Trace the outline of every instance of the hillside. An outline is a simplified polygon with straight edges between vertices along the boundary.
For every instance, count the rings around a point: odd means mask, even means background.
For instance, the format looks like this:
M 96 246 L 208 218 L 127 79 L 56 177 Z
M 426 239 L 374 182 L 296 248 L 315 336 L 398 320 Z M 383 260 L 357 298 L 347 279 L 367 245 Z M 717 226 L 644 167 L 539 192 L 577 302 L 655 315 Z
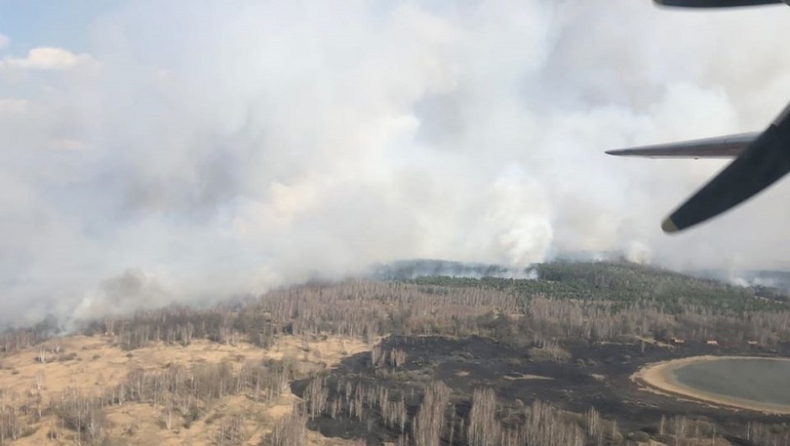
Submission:
M 505 445 L 636 444 L 656 440 L 673 444 L 722 444 L 724 436 L 736 444 L 790 444 L 790 432 L 780 424 L 789 420 L 746 413 L 735 416 L 724 410 L 645 393 L 628 378 L 646 363 L 698 354 L 790 354 L 790 309 L 782 298 L 768 299 L 752 288 L 736 287 L 644 266 L 616 263 L 555 263 L 539 265 L 523 277 L 507 278 L 507 270 L 485 267 L 499 276 L 408 276 L 307 284 L 274 290 L 256 298 L 199 309 L 180 305 L 80 323 L 79 333 L 59 338 L 54 318 L 30 328 L 9 331 L 0 336 L 0 444 L 257 444 L 281 446 L 307 444 Z M 685 339 L 682 347 L 667 344 L 676 337 Z M 664 428 L 665 419 L 672 420 L 673 429 Z

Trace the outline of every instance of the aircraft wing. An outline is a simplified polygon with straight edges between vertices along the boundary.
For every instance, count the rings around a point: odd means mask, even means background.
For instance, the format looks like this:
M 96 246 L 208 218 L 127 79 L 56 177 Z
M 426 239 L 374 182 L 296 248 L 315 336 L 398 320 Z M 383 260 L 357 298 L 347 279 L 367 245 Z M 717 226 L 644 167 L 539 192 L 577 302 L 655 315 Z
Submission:
M 661 5 L 678 7 L 701 8 L 723 8 L 747 6 L 756 6 L 782 3 L 784 0 L 654 0 L 654 3 Z
M 665 232 L 672 233 L 695 225 L 720 214 L 751 198 L 790 172 L 790 105 L 788 105 L 766 130 L 750 143 L 743 153 L 670 215 L 662 224 L 662 228 Z
M 754 132 L 726 136 L 709 138 L 673 143 L 653 145 L 607 151 L 606 153 L 611 155 L 622 156 L 656 158 L 736 158 L 759 136 L 760 132 Z
M 713 138 L 680 143 L 613 151 L 607 152 L 616 155 L 647 156 L 679 156 L 687 157 L 693 153 L 692 158 L 701 157 L 705 154 L 719 157 L 726 155 L 738 157 L 672 213 L 662 224 L 663 232 L 672 233 L 686 229 L 723 213 L 756 195 L 790 172 L 790 103 L 764 132 L 758 134 L 752 133 L 720 138 Z

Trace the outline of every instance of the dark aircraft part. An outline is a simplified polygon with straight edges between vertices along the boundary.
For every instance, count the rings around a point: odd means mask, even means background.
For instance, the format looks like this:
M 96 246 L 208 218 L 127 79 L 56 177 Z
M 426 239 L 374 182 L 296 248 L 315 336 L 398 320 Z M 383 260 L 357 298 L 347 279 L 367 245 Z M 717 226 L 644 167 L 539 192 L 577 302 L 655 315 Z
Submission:
M 660 5 L 677 7 L 700 8 L 724 8 L 731 7 L 754 6 L 783 3 L 783 0 L 654 0 L 655 3 Z
M 770 126 L 736 159 L 667 218 L 662 224 L 662 228 L 665 232 L 672 233 L 688 228 L 720 214 L 751 198 L 790 172 L 790 106 L 789 104 Z
M 608 151 L 608 154 L 624 156 L 700 158 L 738 156 L 735 160 L 662 222 L 662 229 L 668 233 L 678 232 L 717 216 L 749 199 L 774 183 L 790 171 L 790 104 L 762 134 L 743 134 L 726 137 Z M 790 5 L 790 0 L 653 0 L 656 4 L 675 7 L 698 8 L 720 8 L 754 6 L 784 3 Z
M 758 137 L 760 133 L 744 133 L 735 135 L 701 139 L 677 143 L 661 144 L 647 146 L 606 151 L 609 155 L 655 158 L 735 158 L 744 152 L 749 145 Z

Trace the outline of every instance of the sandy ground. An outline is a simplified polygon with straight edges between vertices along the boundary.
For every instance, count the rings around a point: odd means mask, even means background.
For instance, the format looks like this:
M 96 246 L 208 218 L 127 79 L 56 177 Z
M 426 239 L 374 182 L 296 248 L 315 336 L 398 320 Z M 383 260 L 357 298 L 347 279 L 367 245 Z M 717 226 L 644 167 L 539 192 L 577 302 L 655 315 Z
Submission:
M 507 380 L 515 381 L 516 380 L 553 380 L 554 378 L 543 376 L 528 374 L 523 374 L 519 376 L 505 376 L 504 378 Z
M 689 364 L 698 362 L 725 359 L 743 359 L 743 356 L 697 356 L 649 364 L 631 376 L 631 380 L 643 386 L 644 390 L 660 394 L 673 396 L 679 399 L 688 399 L 707 403 L 713 407 L 724 407 L 734 409 L 742 409 L 756 411 L 768 414 L 790 414 L 790 406 L 786 406 L 750 401 L 732 397 L 727 397 L 696 390 L 680 385 L 672 375 L 672 371 Z M 777 360 L 788 360 L 785 358 L 769 358 Z

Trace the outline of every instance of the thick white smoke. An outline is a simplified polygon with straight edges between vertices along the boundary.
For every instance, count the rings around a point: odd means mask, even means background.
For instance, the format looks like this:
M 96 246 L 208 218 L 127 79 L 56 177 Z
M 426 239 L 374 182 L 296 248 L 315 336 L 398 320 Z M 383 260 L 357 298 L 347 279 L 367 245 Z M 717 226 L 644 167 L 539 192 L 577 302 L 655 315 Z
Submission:
M 11 35 L 0 39 L 0 285 L 2 317 L 19 321 L 49 312 L 85 316 L 176 300 L 221 298 L 320 275 L 337 277 L 397 259 L 432 258 L 523 266 L 569 252 L 621 251 L 633 260 L 684 268 L 778 265 L 787 260 L 790 210 L 782 205 L 790 194 L 786 181 L 733 213 L 675 238 L 661 234 L 658 222 L 724 164 L 720 162 L 625 160 L 603 155 L 604 149 L 761 129 L 790 99 L 790 58 L 781 48 L 790 35 L 790 11 L 777 8 L 688 13 L 655 8 L 648 0 L 527 1 L 517 2 L 345 2 L 341 5 L 322 2 L 132 2 L 94 20 L 89 49 L 71 51 L 52 41 L 43 49 L 20 50 Z

